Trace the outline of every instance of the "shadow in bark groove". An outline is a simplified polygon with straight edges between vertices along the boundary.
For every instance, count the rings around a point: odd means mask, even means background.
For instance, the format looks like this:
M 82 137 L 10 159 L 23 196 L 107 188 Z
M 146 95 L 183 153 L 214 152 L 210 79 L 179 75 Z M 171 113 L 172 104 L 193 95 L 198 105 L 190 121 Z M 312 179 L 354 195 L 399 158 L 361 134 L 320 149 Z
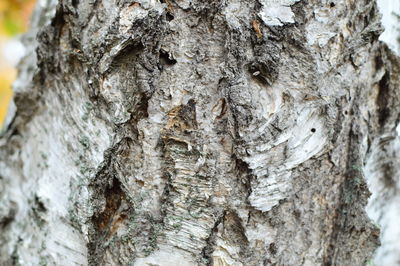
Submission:
M 226 214 L 225 210 L 222 215 L 216 220 L 214 225 L 210 232 L 209 236 L 206 240 L 206 245 L 203 249 L 201 254 L 202 258 L 207 266 L 209 266 L 213 265 L 212 256 L 213 250 L 214 252 L 214 247 L 216 239 L 216 234 L 218 231 L 218 227 L 223 221 Z
M 329 243 L 323 257 L 323 265 L 336 265 L 340 260 L 344 260 L 350 263 L 352 260 L 352 253 L 350 248 L 351 244 L 355 240 L 350 238 L 353 236 L 357 238 L 363 234 L 363 241 L 360 245 L 373 247 L 379 243 L 379 229 L 369 223 L 369 219 L 357 220 L 362 215 L 365 213 L 364 207 L 367 203 L 370 193 L 364 178 L 361 167 L 362 161 L 359 150 L 361 146 L 361 133 L 357 127 L 357 123 L 353 123 L 353 127 L 350 130 L 348 138 L 347 150 L 346 152 L 347 156 L 346 160 L 347 164 L 342 175 L 338 200 L 336 207 L 333 214 L 334 218 L 333 220 L 331 233 L 328 237 Z
M 125 195 L 121 188 L 121 185 L 118 179 L 114 178 L 112 181 L 112 185 L 106 188 L 104 192 L 105 199 L 106 201 L 106 205 L 104 209 L 101 213 L 96 214 L 92 219 L 93 223 L 95 227 L 96 231 L 103 233 L 107 230 L 109 235 L 113 231 L 109 231 L 113 226 L 111 223 L 120 206 L 122 201 L 125 200 Z M 124 214 L 121 218 L 126 217 Z
M 388 106 L 390 94 L 389 83 L 390 85 L 390 74 L 386 71 L 382 78 L 378 83 L 379 91 L 376 103 L 378 107 L 378 118 L 379 124 L 382 128 L 384 126 L 386 122 L 390 115 L 390 110 Z

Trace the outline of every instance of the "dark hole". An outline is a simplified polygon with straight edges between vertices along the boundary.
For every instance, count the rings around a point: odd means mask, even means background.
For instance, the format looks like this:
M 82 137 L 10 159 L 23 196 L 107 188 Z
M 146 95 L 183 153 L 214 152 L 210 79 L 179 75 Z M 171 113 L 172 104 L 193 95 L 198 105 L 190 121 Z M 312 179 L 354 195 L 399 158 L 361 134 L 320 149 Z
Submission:
M 374 61 L 375 61 L 376 70 L 377 69 L 379 69 L 383 67 L 384 63 L 381 56 L 376 56 Z
M 350 20 L 347 24 L 350 29 L 352 26 L 353 25 L 351 21 Z
M 346 116 L 348 113 L 348 111 L 343 112 L 345 113 Z
M 273 253 L 273 255 L 277 253 L 277 248 L 275 244 L 276 243 L 271 243 L 269 246 L 269 250 L 272 255 Z
M 169 11 L 168 13 L 167 11 L 166 16 L 167 21 L 171 21 L 175 18 L 174 17 Z
M 41 212 L 45 212 L 46 210 L 46 208 L 44 204 L 39 198 L 38 196 L 35 196 L 35 201 L 37 210 Z
M 71 46 L 76 49 L 79 49 L 80 45 L 78 41 L 79 40 L 73 39 L 71 42 Z
M 118 179 L 114 178 L 113 181 L 112 186 L 106 188 L 104 194 L 106 202 L 106 205 L 104 209 L 101 213 L 97 213 L 96 215 L 91 218 L 93 222 L 97 231 L 102 231 L 106 230 L 108 225 L 120 206 L 123 199 L 124 199 L 125 195 L 121 188 L 121 184 Z
M 333 2 L 331 2 L 330 5 L 331 8 L 335 7 L 335 3 Z
M 162 65 L 166 65 L 170 66 L 178 62 L 174 59 L 172 57 L 169 53 L 163 50 L 160 50 L 160 53 L 159 58 L 160 62 Z
M 266 85 L 270 85 L 270 83 L 265 73 L 268 73 L 268 69 L 264 66 L 261 64 L 254 64 L 249 67 L 250 74 L 251 73 L 253 78 L 254 78 L 262 84 Z
M 137 59 L 138 55 L 144 48 L 143 44 L 139 43 L 132 43 L 123 48 L 114 59 L 111 64 L 112 69 L 116 69 L 128 66 L 132 66 L 132 64 L 134 64 Z
M 72 0 L 72 4 L 74 8 L 75 7 L 76 8 L 79 3 L 79 0 Z
M 390 110 L 388 106 L 390 97 L 390 76 L 387 71 L 377 85 L 379 85 L 379 90 L 376 102 L 378 109 L 379 120 L 379 124 L 383 127 L 387 119 L 389 118 L 390 114 Z
M 313 127 L 311 130 L 312 133 L 315 133 L 316 131 L 315 127 L 314 129 Z

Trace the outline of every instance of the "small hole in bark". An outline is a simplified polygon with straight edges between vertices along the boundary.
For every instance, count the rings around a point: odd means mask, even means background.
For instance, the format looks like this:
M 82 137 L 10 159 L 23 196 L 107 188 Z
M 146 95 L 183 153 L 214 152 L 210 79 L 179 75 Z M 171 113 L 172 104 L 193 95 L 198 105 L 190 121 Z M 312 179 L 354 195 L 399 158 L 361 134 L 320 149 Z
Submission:
M 168 13 L 167 11 L 166 16 L 167 21 L 171 21 L 175 18 L 174 17 L 169 11 Z
M 160 50 L 160 52 L 159 59 L 161 64 L 164 65 L 171 66 L 178 62 L 167 52 L 163 50 Z
M 171 14 L 171 9 L 172 9 L 171 5 L 168 1 L 164 0 L 160 0 L 161 3 L 166 4 L 167 4 L 168 8 L 167 9 L 166 17 L 167 21 L 170 21 L 174 19 L 174 17 L 172 13 Z
M 348 115 L 348 111 L 345 111 L 344 114 L 347 115 Z
M 331 8 L 335 7 L 335 3 L 333 2 L 331 2 L 330 5 Z
M 79 0 L 72 0 L 72 3 L 73 7 L 77 8 L 76 7 L 78 6 L 79 2 Z
M 269 246 L 269 248 L 268 248 L 271 254 L 274 255 L 277 253 L 277 248 L 275 243 L 271 243 Z
M 316 131 L 315 127 L 314 129 L 313 127 L 311 130 L 312 133 L 315 133 Z
M 266 86 L 270 85 L 272 83 L 267 75 L 271 72 L 265 64 L 260 64 L 256 63 L 249 66 L 249 71 L 254 79 Z
M 136 180 L 136 183 L 141 186 L 143 187 L 145 185 L 144 181 L 140 180 Z

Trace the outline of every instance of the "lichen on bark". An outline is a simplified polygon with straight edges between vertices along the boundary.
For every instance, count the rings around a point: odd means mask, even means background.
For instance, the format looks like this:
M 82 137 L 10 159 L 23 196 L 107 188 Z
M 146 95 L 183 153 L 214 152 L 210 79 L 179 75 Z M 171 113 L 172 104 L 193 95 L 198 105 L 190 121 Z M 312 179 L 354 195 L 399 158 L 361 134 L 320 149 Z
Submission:
M 368 218 L 365 211 L 369 194 L 363 169 L 370 166 L 368 159 L 381 155 L 379 139 L 398 125 L 398 75 L 399 60 L 378 39 L 381 29 L 375 1 L 305 1 L 253 1 L 144 0 L 130 1 L 86 0 L 76 1 L 60 0 L 56 7 L 53 2 L 44 3 L 48 21 L 37 25 L 37 67 L 23 70 L 15 97 L 16 111 L 1 139 L 0 162 L 1 205 L 0 214 L 0 263 L 36 265 L 363 265 L 371 259 L 379 241 L 379 230 Z M 390 181 L 396 173 L 376 171 Z M 271 6 L 279 13 L 270 13 Z

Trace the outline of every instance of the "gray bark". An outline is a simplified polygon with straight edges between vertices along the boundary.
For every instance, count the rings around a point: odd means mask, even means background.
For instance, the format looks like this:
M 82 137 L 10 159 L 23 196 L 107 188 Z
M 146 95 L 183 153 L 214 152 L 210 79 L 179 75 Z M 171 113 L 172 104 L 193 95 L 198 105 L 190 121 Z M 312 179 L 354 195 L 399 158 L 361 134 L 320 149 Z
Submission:
M 32 32 L 25 39 L 32 52 L 21 65 L 20 75 L 15 87 L 15 111 L 11 113 L 0 143 L 0 264 L 11 265 L 362 265 L 371 261 L 379 242 L 379 228 L 368 219 L 365 209 L 370 194 L 366 181 L 366 173 L 373 195 L 370 205 L 382 206 L 389 197 L 395 205 L 397 195 L 399 146 L 399 59 L 378 39 L 382 29 L 375 1 L 361 0 L 233 0 L 229 1 L 171 0 L 80 0 L 49 1 L 38 4 Z M 387 249 L 395 262 L 394 252 Z
M 370 153 L 366 157 L 364 171 L 372 195 L 369 200 L 367 207 L 367 212 L 370 218 L 374 220 L 380 227 L 381 235 L 380 234 L 381 244 L 376 252 L 374 261 L 376 265 L 400 265 L 400 243 L 398 240 L 400 237 L 400 229 L 398 221 L 400 220 L 400 213 L 398 207 L 400 203 L 400 196 L 398 188 L 400 187 L 399 158 L 399 154 L 400 148 L 399 144 L 400 128 L 398 120 L 392 121 L 389 130 L 385 130 L 372 138 L 373 142 Z M 385 32 L 381 35 L 379 39 L 385 41 L 392 50 L 398 55 L 400 55 L 400 29 L 399 27 L 400 1 L 378 0 L 378 5 L 383 16 L 382 23 L 385 28 Z M 392 110 L 389 104 L 388 110 L 398 115 L 398 91 L 398 81 L 399 70 L 397 66 L 392 67 L 391 63 L 386 63 L 390 65 L 385 67 L 386 71 L 391 71 L 394 75 L 390 80 L 397 80 L 388 82 L 389 86 L 394 86 L 392 90 L 386 98 L 394 97 L 393 106 L 397 106 Z M 383 80 L 381 84 L 388 81 Z

